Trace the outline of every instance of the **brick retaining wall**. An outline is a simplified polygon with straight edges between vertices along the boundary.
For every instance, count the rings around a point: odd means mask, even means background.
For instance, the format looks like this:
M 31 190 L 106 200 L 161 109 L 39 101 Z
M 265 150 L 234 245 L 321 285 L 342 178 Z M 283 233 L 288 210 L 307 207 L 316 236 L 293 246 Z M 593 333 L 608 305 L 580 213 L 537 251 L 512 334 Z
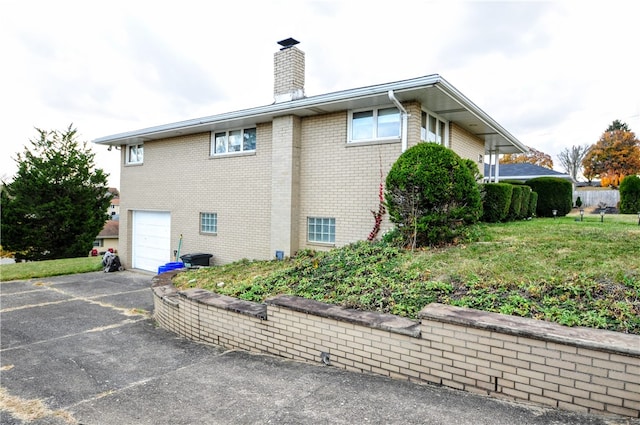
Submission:
M 161 327 L 196 341 L 312 362 L 321 362 L 352 371 L 374 373 L 394 378 L 433 383 L 471 392 L 530 402 L 566 410 L 640 417 L 640 336 L 586 328 L 571 328 L 547 322 L 437 304 L 428 305 L 419 313 L 419 322 L 388 314 L 353 310 L 292 296 L 277 296 L 262 304 L 240 300 L 199 289 L 179 291 L 170 283 L 174 271 L 154 277 L 154 317 Z

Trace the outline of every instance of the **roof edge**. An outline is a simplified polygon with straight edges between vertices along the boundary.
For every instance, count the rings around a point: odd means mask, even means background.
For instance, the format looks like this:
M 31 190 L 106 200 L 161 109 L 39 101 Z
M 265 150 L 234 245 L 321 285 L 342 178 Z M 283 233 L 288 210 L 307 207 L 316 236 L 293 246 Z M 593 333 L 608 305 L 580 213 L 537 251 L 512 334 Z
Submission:
M 254 116 L 258 117 L 262 115 L 285 112 L 315 106 L 320 106 L 345 100 L 383 94 L 391 90 L 399 90 L 412 88 L 432 86 L 444 81 L 437 73 L 416 78 L 340 91 L 307 97 L 286 102 L 273 103 L 268 105 L 245 109 L 188 120 L 161 125 L 115 134 L 94 139 L 92 142 L 98 144 L 110 144 L 117 141 L 129 138 L 150 136 L 154 134 L 182 129 L 187 129 L 201 125 L 205 125 L 213 123 Z
M 528 147 L 522 143 L 479 107 L 463 94 L 447 81 L 441 77 L 437 87 L 460 103 L 471 112 L 475 114 L 478 118 L 486 122 L 489 126 L 493 127 L 503 135 L 507 140 L 520 149 L 523 154 L 529 151 Z

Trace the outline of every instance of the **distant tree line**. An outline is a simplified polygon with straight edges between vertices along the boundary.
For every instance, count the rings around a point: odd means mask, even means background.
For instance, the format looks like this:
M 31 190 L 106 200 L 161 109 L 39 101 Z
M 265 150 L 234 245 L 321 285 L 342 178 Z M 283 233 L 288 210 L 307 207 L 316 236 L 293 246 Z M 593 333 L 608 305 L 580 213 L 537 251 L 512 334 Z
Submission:
M 630 129 L 627 124 L 618 120 L 614 120 L 605 131 L 597 142 L 591 145 L 574 145 L 569 148 L 564 148 L 558 155 L 559 162 L 567 173 L 575 180 L 582 174 L 589 183 L 598 178 L 602 187 L 619 187 L 622 181 L 627 176 L 640 175 L 640 142 L 636 136 Z M 500 161 L 504 164 L 513 163 L 529 163 L 547 168 L 553 169 L 553 162 L 550 156 L 533 148 L 529 148 L 529 152 L 521 154 L 504 154 Z

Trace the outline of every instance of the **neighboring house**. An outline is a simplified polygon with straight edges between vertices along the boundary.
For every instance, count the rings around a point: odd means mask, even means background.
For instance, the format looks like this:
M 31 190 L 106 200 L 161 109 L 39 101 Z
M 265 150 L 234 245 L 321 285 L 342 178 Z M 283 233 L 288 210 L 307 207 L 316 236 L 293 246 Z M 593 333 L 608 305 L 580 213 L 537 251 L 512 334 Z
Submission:
M 283 47 L 274 54 L 274 103 L 263 106 L 112 135 L 93 140 L 98 144 L 120 149 L 121 158 L 120 205 L 120 257 L 126 267 L 156 271 L 158 266 L 175 259 L 180 246 L 180 255 L 191 253 L 211 253 L 216 265 L 242 259 L 267 259 L 292 255 L 300 249 L 327 249 L 365 239 L 375 224 L 372 212 L 378 205 L 378 186 L 400 154 L 409 147 L 424 141 L 442 144 L 481 166 L 486 156 L 497 159 L 500 153 L 524 153 L 527 148 L 438 74 L 308 97 L 304 93 L 305 69 L 304 53 L 295 46 L 296 40 L 288 39 L 279 43 Z M 385 217 L 383 231 L 391 228 Z
M 495 165 L 491 165 L 484 163 L 484 180 L 493 182 L 502 180 L 521 181 L 523 182 L 530 179 L 540 177 L 557 177 L 573 181 L 570 175 L 561 173 L 551 169 L 528 163 L 518 163 L 498 164 L 498 171 L 496 176 Z
M 108 212 L 109 215 L 112 220 L 116 220 L 119 216 L 120 212 L 119 199 L 118 197 L 112 199 L 109 207 Z
M 108 220 L 100 233 L 97 235 L 93 245 L 96 250 L 100 253 L 104 253 L 111 248 L 114 252 L 118 252 L 119 244 L 119 221 L 115 220 Z

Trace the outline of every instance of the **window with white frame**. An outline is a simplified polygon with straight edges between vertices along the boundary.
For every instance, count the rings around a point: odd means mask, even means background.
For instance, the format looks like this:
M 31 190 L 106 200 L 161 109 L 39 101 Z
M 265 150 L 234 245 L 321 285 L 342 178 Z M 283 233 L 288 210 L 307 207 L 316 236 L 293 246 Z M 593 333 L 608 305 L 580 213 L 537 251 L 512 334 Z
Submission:
M 251 152 L 256 150 L 256 128 L 249 128 L 245 129 L 216 132 L 211 132 L 211 155 L 217 155 L 242 152 Z
M 129 164 L 143 164 L 143 144 L 136 144 L 134 145 L 128 145 L 126 152 L 126 162 Z
M 379 108 L 349 112 L 349 142 L 372 141 L 376 140 L 395 139 L 399 138 L 401 134 L 401 124 L 400 113 L 398 109 L 394 107 Z
M 204 213 L 200 213 L 200 232 L 202 233 L 217 234 L 217 213 L 206 213 L 202 212 Z
M 432 114 L 423 111 L 421 118 L 421 140 L 424 141 L 440 144 L 444 146 L 448 146 L 448 131 L 446 122 Z
M 335 218 L 321 217 L 307 217 L 308 229 L 308 242 L 329 243 L 335 243 Z

